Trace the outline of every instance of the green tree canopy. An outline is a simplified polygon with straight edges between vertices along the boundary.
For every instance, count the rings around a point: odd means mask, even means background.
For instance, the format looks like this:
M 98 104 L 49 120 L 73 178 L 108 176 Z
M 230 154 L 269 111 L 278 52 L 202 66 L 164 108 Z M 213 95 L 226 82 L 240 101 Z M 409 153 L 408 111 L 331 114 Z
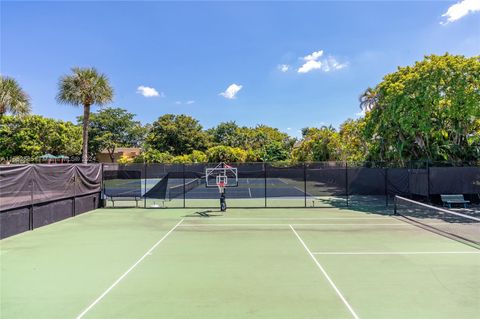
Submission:
M 66 122 L 43 117 L 38 115 L 26 116 L 20 118 L 6 115 L 0 118 L 0 157 L 6 159 L 17 156 L 36 157 L 48 153 L 56 155 L 64 155 L 71 156 L 80 154 L 81 150 L 81 127 L 75 125 L 70 122 Z
M 202 127 L 197 120 L 189 116 L 185 115 L 166 114 L 158 118 L 153 124 L 147 137 L 146 141 L 150 148 L 153 148 L 161 152 L 167 152 L 173 155 L 181 155 L 188 154 L 195 150 L 205 151 L 210 143 L 208 134 L 202 130 Z
M 146 133 L 140 122 L 134 120 L 135 114 L 130 113 L 126 110 L 121 108 L 106 108 L 91 114 L 89 124 L 89 152 L 93 156 L 100 151 L 106 149 L 112 162 L 114 161 L 114 155 L 116 147 L 139 147 L 144 139 Z M 78 117 L 79 123 L 83 123 L 83 117 Z
M 228 162 L 232 163 L 237 162 L 244 162 L 247 158 L 247 152 L 243 149 L 226 146 L 215 146 L 208 149 L 206 153 L 209 162 Z
M 339 132 L 339 145 L 337 145 L 340 154 L 339 159 L 343 161 L 365 161 L 368 151 L 368 144 L 364 136 L 364 132 L 366 123 L 364 118 L 355 120 L 349 119 L 341 124 Z
M 446 54 L 442 56 L 431 55 L 411 66 L 399 67 L 396 72 L 386 75 L 381 83 L 376 86 L 369 94 L 374 97 L 367 108 L 365 133 L 371 145 L 369 152 L 370 158 L 376 160 L 401 161 L 428 159 L 435 161 L 477 160 L 480 156 L 479 142 L 480 126 L 480 56 L 470 58 Z
M 1 75 L 0 76 L 0 117 L 8 112 L 14 114 L 14 115 L 18 114 L 23 115 L 30 113 L 31 108 L 30 103 L 30 99 L 28 95 L 23 90 L 15 79 Z
M 289 149 L 287 147 L 284 143 L 277 141 L 271 141 L 262 148 L 260 152 L 260 159 L 265 162 L 271 162 L 284 161 L 288 159 L 290 155 Z
M 100 73 L 94 68 L 80 68 L 76 67 L 71 69 L 73 74 L 65 75 L 60 78 L 57 99 L 58 103 L 71 104 L 75 106 L 83 106 L 83 110 L 82 159 L 83 164 L 88 162 L 88 132 L 90 112 L 90 107 L 95 104 L 102 106 L 112 101 L 113 97 L 113 89 L 110 85 L 107 76 Z
M 333 127 L 329 126 L 329 127 L 324 126 L 320 128 L 306 128 L 302 130 L 304 138 L 301 142 L 297 143 L 292 152 L 292 159 L 295 161 L 331 161 L 340 160 L 340 150 L 339 135 Z
M 228 122 L 223 122 L 219 124 L 215 127 L 210 129 L 206 131 L 212 136 L 213 143 L 226 146 L 237 147 L 243 144 L 243 134 L 241 133 L 240 128 L 233 120 Z

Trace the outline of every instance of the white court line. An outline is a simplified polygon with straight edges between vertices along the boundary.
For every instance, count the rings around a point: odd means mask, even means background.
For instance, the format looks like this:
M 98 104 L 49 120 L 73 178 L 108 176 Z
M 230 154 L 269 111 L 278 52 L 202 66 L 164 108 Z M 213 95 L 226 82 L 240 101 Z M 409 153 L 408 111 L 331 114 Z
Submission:
M 426 254 L 424 255 L 435 254 L 480 254 L 480 251 L 429 251 L 421 251 L 423 252 L 417 251 L 414 251 L 410 252 L 314 252 L 311 254 L 318 255 L 421 255 Z
M 319 262 L 312 253 L 299 235 L 292 226 L 293 225 L 289 225 L 291 229 L 298 239 L 307 252 L 321 271 L 329 283 L 335 291 L 339 297 L 348 309 L 352 315 L 355 319 L 359 319 L 358 315 L 355 312 L 348 302 L 336 286 L 325 270 Z
M 289 224 L 273 223 L 266 223 L 262 224 L 256 223 L 205 223 L 201 224 L 183 224 L 178 227 L 195 227 L 199 226 L 199 227 L 222 226 L 256 226 L 260 227 L 269 226 L 289 226 Z M 331 224 L 324 223 L 308 224 L 305 223 L 301 224 L 290 224 L 294 226 L 365 226 L 369 227 L 374 226 L 376 227 L 381 226 L 390 226 L 413 227 L 417 227 L 414 225 L 402 223 L 392 224 L 383 223 L 385 224 L 364 224 L 330 223 Z M 443 223 L 439 225 L 444 225 Z
M 124 273 L 108 288 L 93 302 L 81 313 L 76 317 L 76 319 L 80 319 L 102 299 L 122 280 L 144 259 L 167 237 L 182 223 L 184 219 L 182 219 L 172 228 L 159 240 L 138 260 Z
M 318 218 L 314 217 L 304 217 L 306 218 L 298 217 L 291 217 L 293 218 L 287 217 L 252 217 L 253 218 L 245 217 L 236 218 L 234 217 L 222 217 L 222 220 L 376 220 L 374 219 L 383 220 L 393 220 L 390 216 L 387 216 L 383 217 L 345 217 L 339 218 L 333 217 L 335 218 L 322 217 Z M 204 217 L 199 217 L 201 216 L 196 217 L 196 215 L 194 218 L 204 219 Z

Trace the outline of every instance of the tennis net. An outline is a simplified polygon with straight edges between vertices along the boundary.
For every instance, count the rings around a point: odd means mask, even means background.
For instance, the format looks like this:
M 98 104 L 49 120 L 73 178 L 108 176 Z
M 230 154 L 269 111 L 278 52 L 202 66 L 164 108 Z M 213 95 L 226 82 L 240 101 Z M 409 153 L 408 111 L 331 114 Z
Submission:
M 197 178 L 182 184 L 176 185 L 168 188 L 168 199 L 170 200 L 174 198 L 182 197 L 185 191 L 185 193 L 186 193 L 196 188 L 202 184 L 202 178 Z
M 394 211 L 395 215 L 400 216 L 403 220 L 414 224 L 425 229 L 455 240 L 465 243 L 480 249 L 480 218 L 478 218 L 449 210 L 429 205 L 399 196 L 395 196 L 395 202 Z

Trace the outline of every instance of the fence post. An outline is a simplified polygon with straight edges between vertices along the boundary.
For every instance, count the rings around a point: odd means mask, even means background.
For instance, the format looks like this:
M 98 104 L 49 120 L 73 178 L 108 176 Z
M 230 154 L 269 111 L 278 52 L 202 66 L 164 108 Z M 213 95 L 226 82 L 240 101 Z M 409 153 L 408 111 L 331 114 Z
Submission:
M 182 164 L 182 169 L 183 185 L 183 208 L 186 208 L 186 187 L 185 182 L 186 184 L 185 175 L 185 163 Z
M 29 176 L 30 178 L 30 199 L 29 218 L 29 230 L 33 230 L 34 228 L 33 221 L 33 217 L 34 203 L 33 205 L 34 199 L 34 186 L 32 174 L 34 167 L 33 165 L 30 165 L 31 169 Z
M 386 163 L 385 172 L 385 180 L 384 184 L 385 190 L 385 199 L 386 197 L 385 201 L 386 205 L 387 208 L 389 204 L 388 195 L 388 166 Z
M 304 185 L 304 206 L 306 209 L 307 205 L 307 176 L 306 169 L 307 171 L 306 164 L 304 161 L 303 165 Z
M 348 177 L 348 163 L 349 162 L 345 161 L 345 176 L 346 188 L 345 186 L 346 192 L 346 200 L 347 208 L 349 205 L 349 194 Z
M 427 177 L 427 202 L 431 203 L 430 202 L 430 168 L 428 160 L 426 160 Z
M 267 206 L 267 166 L 265 162 L 263 163 L 264 171 L 264 203 L 265 201 L 264 205 L 266 209 Z
M 75 170 L 74 168 L 73 185 L 73 194 L 72 211 L 72 217 L 75 217 L 76 215 L 76 179 L 77 171 L 78 167 L 74 166 Z
M 144 162 L 144 195 L 143 193 L 144 201 L 144 210 L 147 206 L 146 202 L 147 200 L 146 196 L 147 190 L 147 168 L 148 164 Z

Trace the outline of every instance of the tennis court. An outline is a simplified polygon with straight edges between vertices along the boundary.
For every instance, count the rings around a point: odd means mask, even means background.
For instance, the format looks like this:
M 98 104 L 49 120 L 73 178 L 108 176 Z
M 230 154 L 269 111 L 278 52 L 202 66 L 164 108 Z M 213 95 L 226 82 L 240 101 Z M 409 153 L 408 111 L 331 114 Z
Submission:
M 320 209 L 229 209 L 227 213 L 210 212 L 208 217 L 199 217 L 197 209 L 100 209 L 5 239 L 1 243 L 1 318 L 475 318 L 480 314 L 480 250 L 404 221 L 400 216 L 333 207 Z

